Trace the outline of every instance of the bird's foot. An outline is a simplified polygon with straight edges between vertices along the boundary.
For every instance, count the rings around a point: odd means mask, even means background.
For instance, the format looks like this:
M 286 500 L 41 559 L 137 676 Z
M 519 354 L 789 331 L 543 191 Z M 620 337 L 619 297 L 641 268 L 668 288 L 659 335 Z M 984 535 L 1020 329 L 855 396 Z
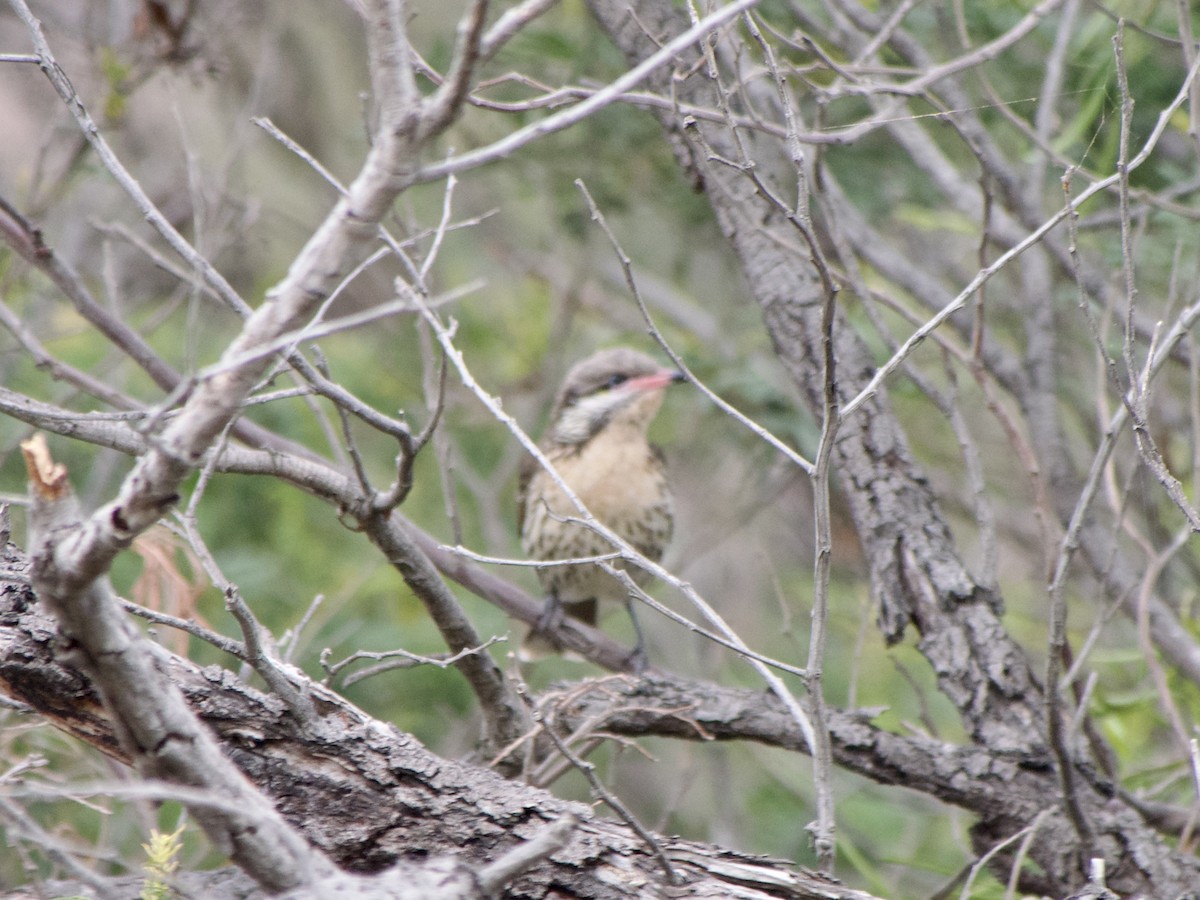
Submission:
M 643 675 L 648 667 L 648 655 L 644 645 L 640 642 L 633 649 L 625 660 L 625 664 L 629 672 L 637 676 Z

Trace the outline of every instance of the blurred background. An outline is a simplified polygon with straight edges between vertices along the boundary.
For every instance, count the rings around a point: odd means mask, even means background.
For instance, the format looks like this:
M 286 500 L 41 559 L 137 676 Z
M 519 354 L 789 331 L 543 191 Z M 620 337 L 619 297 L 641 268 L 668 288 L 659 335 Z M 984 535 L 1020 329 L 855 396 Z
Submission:
M 596 348 L 624 343 L 658 355 L 609 241 L 591 219 L 575 179 L 583 180 L 632 262 L 637 284 L 662 335 L 712 389 L 801 452 L 813 453 L 819 432 L 778 363 L 726 243 L 646 111 L 620 104 L 460 179 L 453 193 L 454 221 L 431 276 L 433 294 L 476 286 L 446 310 L 473 375 L 536 437 L 565 369 Z M 359 18 L 339 2 L 238 3 L 227 0 L 177 4 L 51 0 L 34 5 L 54 51 L 115 151 L 153 201 L 253 306 L 279 278 L 337 197 L 334 188 L 262 126 L 267 119 L 341 180 L 352 179 L 367 149 L 369 79 Z M 806 476 L 686 386 L 672 390 L 652 434 L 666 450 L 677 506 L 676 537 L 664 563 L 708 599 L 753 648 L 801 665 L 806 658 L 813 571 L 811 494 Z M 31 220 L 100 297 L 183 371 L 213 362 L 240 326 L 234 315 L 203 296 L 185 265 L 167 251 L 97 161 L 36 65 L 0 63 L 0 195 Z M 296 626 L 318 594 L 324 597 L 301 635 L 296 661 L 315 676 L 326 648 L 334 661 L 359 650 L 439 653 L 439 637 L 394 571 L 326 505 L 270 478 L 214 477 L 198 510 L 202 533 L 225 574 L 277 636 Z M 604 747 L 595 758 L 605 782 L 655 829 L 812 864 L 804 825 L 813 818 L 808 760 L 766 747 L 654 741 Z M 400 512 L 443 541 L 494 556 L 519 557 L 514 498 L 521 451 L 511 436 L 451 375 L 442 427 L 417 462 L 415 488 Z M 962 729 L 912 642 L 883 647 L 853 526 L 835 496 L 834 584 L 825 687 L 831 704 L 883 708 L 878 723 L 956 741 Z M 1054 152 L 1106 172 L 1117 154 L 1111 12 L 1131 17 L 1125 52 L 1138 99 L 1134 132 L 1143 137 L 1182 79 L 1177 55 L 1162 55 L 1159 35 L 1176 31 L 1175 9 L 1131 2 L 1087 7 L 1074 32 Z M 839 873 L 852 884 L 891 897 L 928 897 L 972 859 L 966 813 L 838 772 Z M 979 268 L 979 224 L 949 208 L 928 176 L 880 130 L 822 155 L 862 217 L 902 246 L 916 269 L 936 254 L 939 276 L 959 290 Z M 931 346 L 914 363 L 968 412 L 996 512 L 1005 623 L 1043 665 L 1046 545 L 1032 514 L 1031 482 L 980 393 Z M 1090 658 L 1100 678 L 1094 711 L 1135 784 L 1182 791 L 1187 768 L 1162 746 L 1163 727 L 1129 623 L 1107 623 Z M 423 427 L 431 414 L 433 342 L 413 315 L 322 340 L 331 375 L 374 407 Z M 496 105 L 531 96 L 530 84 L 600 86 L 626 70 L 577 1 L 569 0 L 533 23 L 486 70 L 485 79 L 522 73 L 485 91 Z M 450 757 L 469 754 L 479 733 L 471 693 L 457 673 L 428 667 L 388 672 L 344 689 L 350 700 Z M 50 351 L 151 404 L 161 399 L 145 375 L 98 337 L 47 282 L 0 247 L 0 296 Z M 113 580 L 124 597 L 237 634 L 220 596 L 171 531 L 157 528 L 117 562 Z M 170 830 L 182 812 L 107 801 L 30 804 L 41 823 L 109 871 L 138 867 L 151 823 Z M 971 560 L 978 561 L 979 533 L 958 442 L 943 413 L 911 379 L 895 379 L 891 398 Z M 1003 116 L 1036 114 L 1042 64 L 1057 33 L 1057 21 L 1037 30 L 992 68 L 976 99 L 1015 159 L 1030 151 L 1026 135 Z M 1139 289 L 1151 317 L 1169 315 L 1195 280 L 1197 259 L 1192 218 L 1148 214 L 1138 248 Z M 39 777 L 65 784 L 127 775 L 31 717 L 0 709 L 0 770 L 38 753 L 47 761 Z M 1088 465 L 1102 375 L 1077 317 L 1062 345 L 1061 401 L 1079 465 Z M 667 669 L 755 688 L 754 673 L 723 651 L 645 612 L 651 660 Z M 131 465 L 121 455 L 52 439 L 88 509 L 106 501 Z M 11 389 L 81 410 L 98 407 L 37 367 L 14 339 L 0 332 L 0 381 Z M 462 3 L 412 2 L 413 44 L 433 68 L 444 71 Z M 324 455 L 339 454 L 305 398 L 268 402 L 247 414 Z M 1173 186 L 1186 206 L 1198 183 L 1181 122 L 1137 179 L 1148 191 Z M 442 212 L 444 183 L 406 191 L 389 226 L 422 255 Z M 487 144 L 544 112 L 471 108 L 439 148 L 446 154 Z M 1027 341 L 1018 276 L 1005 274 L 988 289 L 990 338 L 1010 348 Z M 1190 469 L 1188 372 L 1153 407 L 1168 452 Z M 328 314 L 335 317 L 391 298 L 396 266 L 385 259 L 353 283 Z M 978 44 L 1012 26 L 1033 4 L 967 2 L 963 12 Z M 11 499 L 23 494 L 22 423 L 0 419 L 0 492 Z M 45 856 L 26 846 L 0 856 L 0 889 L 56 872 Z M 1143 472 L 1128 481 L 1132 506 L 1166 530 L 1178 524 Z M 369 473 L 382 486 L 392 479 L 395 445 L 356 426 Z M 458 591 L 480 634 L 519 637 L 523 630 L 486 602 Z M 597 672 L 583 664 L 550 659 L 523 672 L 535 688 Z M 232 664 L 212 647 L 160 629 L 157 639 L 201 663 Z M 935 45 L 946 24 L 944 11 L 919 3 L 906 22 Z M 1082 245 L 1120 272 L 1111 230 L 1083 224 Z M 1180 556 L 1172 599 L 1186 614 L 1194 602 L 1195 558 Z M 0 53 L 28 53 L 28 34 L 8 10 L 0 12 Z M 880 306 L 877 354 L 912 329 L 895 310 Z M 220 861 L 195 828 L 187 829 L 185 867 Z M 1085 634 L 1096 612 L 1084 577 L 1071 590 L 1088 613 L 1072 622 Z M 760 14 L 786 32 L 793 27 L 788 3 L 764 3 Z M 930 125 L 930 138 L 970 164 L 955 132 Z M 1046 301 L 1071 309 L 1078 289 L 1064 278 Z M 568 774 L 553 790 L 588 800 L 583 778 Z M 624 613 L 612 613 L 603 627 L 625 640 L 632 638 Z M 850 123 L 864 112 L 846 100 L 827 112 Z M 1177 684 L 1179 702 L 1195 711 L 1195 686 Z M 528 570 L 497 570 L 537 593 Z M 1003 887 L 981 878 L 975 896 L 1003 896 Z M 862 300 L 844 296 L 850 317 L 866 321 Z M 685 602 L 660 589 L 655 595 L 686 615 Z M 992 110 L 988 90 L 1011 102 Z M 493 648 L 502 661 L 515 641 Z

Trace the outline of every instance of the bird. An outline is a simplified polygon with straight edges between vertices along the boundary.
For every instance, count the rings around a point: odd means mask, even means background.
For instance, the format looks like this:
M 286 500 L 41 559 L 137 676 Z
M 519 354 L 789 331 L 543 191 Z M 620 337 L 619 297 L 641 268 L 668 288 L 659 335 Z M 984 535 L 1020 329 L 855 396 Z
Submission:
M 546 430 L 538 446 L 561 479 L 597 520 L 650 560 L 658 563 L 673 534 L 674 514 L 662 450 L 648 441 L 647 431 L 663 401 L 667 386 L 685 380 L 682 373 L 628 347 L 601 350 L 577 363 L 567 373 L 553 403 Z M 609 540 L 579 521 L 583 515 L 545 468 L 530 454 L 522 463 L 518 493 L 518 523 L 523 551 L 529 559 L 541 562 L 597 556 L 615 551 Z M 621 582 L 593 562 L 538 567 L 537 574 L 546 597 L 542 615 L 525 640 L 522 656 L 530 660 L 558 648 L 549 637 L 566 614 L 594 627 L 600 606 L 616 602 L 624 603 L 633 621 L 637 642 L 629 662 L 636 671 L 645 667 L 645 644 L 629 593 Z M 640 588 L 653 578 L 643 569 L 615 559 L 613 566 L 625 570 Z

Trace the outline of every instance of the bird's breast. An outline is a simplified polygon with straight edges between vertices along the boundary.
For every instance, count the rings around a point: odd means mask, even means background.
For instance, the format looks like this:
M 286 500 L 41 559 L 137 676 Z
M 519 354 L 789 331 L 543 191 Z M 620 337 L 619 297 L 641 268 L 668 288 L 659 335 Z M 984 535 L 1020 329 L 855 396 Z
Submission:
M 579 447 L 559 448 L 547 454 L 561 478 L 599 521 L 608 527 L 650 559 L 658 560 L 671 536 L 673 521 L 671 499 L 660 458 L 638 429 L 628 433 L 610 427 Z M 574 558 L 608 553 L 613 549 L 603 537 L 582 525 L 561 519 L 581 517 L 579 511 L 545 470 L 538 469 L 529 480 L 525 503 L 526 509 L 522 543 L 530 558 L 546 560 Z M 544 585 L 573 594 L 595 590 L 591 582 L 610 579 L 592 565 L 539 570 Z M 642 584 L 649 579 L 641 570 L 631 569 L 631 574 Z
M 622 435 L 619 430 L 609 429 L 615 433 L 603 432 L 573 452 L 563 454 L 552 460 L 560 476 L 596 518 L 628 539 L 622 526 L 653 515 L 653 511 L 670 503 L 661 460 L 642 435 Z M 578 512 L 545 471 L 539 473 L 551 485 L 554 498 L 550 505 L 551 510 L 561 515 L 578 516 Z

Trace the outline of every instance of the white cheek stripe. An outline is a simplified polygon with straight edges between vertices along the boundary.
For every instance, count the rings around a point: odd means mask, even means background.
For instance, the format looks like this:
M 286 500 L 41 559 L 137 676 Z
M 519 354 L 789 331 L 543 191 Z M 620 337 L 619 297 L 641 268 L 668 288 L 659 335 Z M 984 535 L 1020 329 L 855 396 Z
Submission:
M 628 392 L 613 390 L 581 398 L 563 412 L 554 433 L 555 440 L 561 443 L 572 444 L 581 443 L 589 438 L 593 432 L 593 423 L 605 420 L 611 412 L 629 400 Z

